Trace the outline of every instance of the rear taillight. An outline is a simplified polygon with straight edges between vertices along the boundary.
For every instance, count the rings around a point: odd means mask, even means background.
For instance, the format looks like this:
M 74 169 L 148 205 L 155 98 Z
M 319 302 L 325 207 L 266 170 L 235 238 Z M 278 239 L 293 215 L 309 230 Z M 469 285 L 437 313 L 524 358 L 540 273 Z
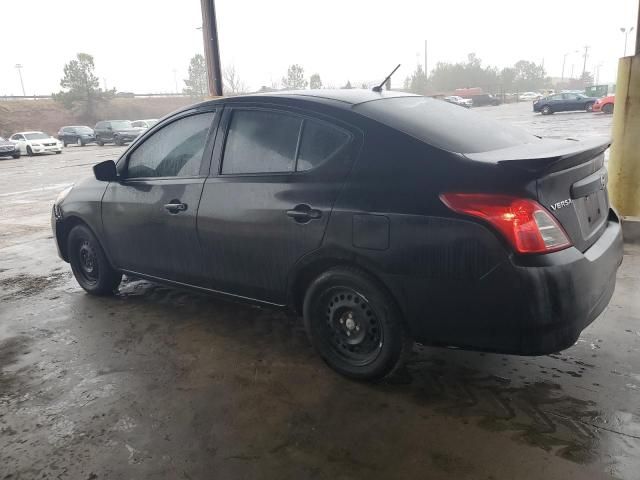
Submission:
M 553 252 L 571 246 L 571 242 L 562 228 L 548 211 L 543 208 L 540 204 L 533 200 L 505 195 L 498 195 L 479 193 L 444 193 L 439 196 L 444 204 L 457 213 L 473 216 L 485 220 L 498 230 L 509 242 L 518 253 L 524 254 Z

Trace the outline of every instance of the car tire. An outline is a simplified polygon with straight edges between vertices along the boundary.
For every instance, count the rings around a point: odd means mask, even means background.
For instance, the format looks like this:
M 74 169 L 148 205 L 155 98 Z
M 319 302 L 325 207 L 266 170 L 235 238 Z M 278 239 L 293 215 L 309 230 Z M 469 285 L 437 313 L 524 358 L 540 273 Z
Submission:
M 317 352 L 330 367 L 344 376 L 359 380 L 377 380 L 389 375 L 401 366 L 413 343 L 407 334 L 401 314 L 394 300 L 376 280 L 361 270 L 348 267 L 340 267 L 326 271 L 314 280 L 306 291 L 303 306 L 303 314 L 306 330 L 310 340 Z
M 15 159 L 19 159 L 21 156 L 20 152 L 17 153 L 12 155 L 13 158 Z
M 542 108 L 541 113 L 544 115 L 548 115 L 553 114 L 553 109 L 548 105 L 546 105 Z
M 614 110 L 614 104 L 612 103 L 606 103 L 602 108 L 602 112 L 606 114 L 612 114 Z
M 118 136 L 114 136 L 114 141 L 115 145 L 120 146 L 124 145 L 123 144 L 122 140 Z
M 99 139 L 97 139 L 96 142 L 99 146 L 103 146 L 105 145 L 103 141 Z
M 78 139 L 77 137 L 76 144 L 79 148 L 80 147 L 84 146 L 84 143 L 80 137 Z
M 27 145 L 26 150 L 28 156 L 32 156 L 34 155 L 32 150 L 30 146 L 28 146 Z
M 91 295 L 112 295 L 122 280 L 122 273 L 112 268 L 100 244 L 89 228 L 84 225 L 76 225 L 70 232 L 67 239 L 67 248 L 68 256 L 74 276 L 81 287 Z
M 65 139 L 64 141 L 63 139 L 62 144 L 63 142 L 63 147 L 65 147 L 65 149 L 68 145 Z
M 588 112 L 592 112 L 593 110 L 593 108 L 594 102 L 590 102 L 585 104 L 585 111 Z
M 61 154 L 62 153 L 61 149 L 60 151 L 56 151 L 55 154 Z

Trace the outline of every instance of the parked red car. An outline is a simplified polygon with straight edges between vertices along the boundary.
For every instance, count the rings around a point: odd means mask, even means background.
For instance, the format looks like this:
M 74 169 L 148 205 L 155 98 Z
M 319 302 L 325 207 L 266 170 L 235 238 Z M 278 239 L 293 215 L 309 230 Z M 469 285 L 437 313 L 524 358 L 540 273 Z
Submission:
M 612 114 L 614 109 L 614 105 L 615 95 L 611 95 L 600 98 L 593 105 L 592 112 L 602 112 L 606 114 Z

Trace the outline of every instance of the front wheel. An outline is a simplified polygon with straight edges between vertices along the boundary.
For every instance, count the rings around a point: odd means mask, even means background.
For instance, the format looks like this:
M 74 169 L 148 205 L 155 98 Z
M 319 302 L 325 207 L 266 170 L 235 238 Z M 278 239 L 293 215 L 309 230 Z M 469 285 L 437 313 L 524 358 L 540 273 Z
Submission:
M 84 144 L 81 138 L 79 138 L 76 140 L 76 144 L 79 148 L 80 147 L 84 146 Z
M 116 136 L 115 138 L 114 136 L 114 141 L 115 145 L 120 146 L 124 145 L 120 137 Z
M 33 156 L 33 152 L 30 146 L 27 146 L 26 151 L 27 151 L 27 155 L 29 156 Z
M 548 115 L 553 113 L 553 111 L 550 106 L 547 105 L 543 107 L 541 112 L 542 112 L 543 115 Z
M 99 146 L 103 146 L 105 145 L 103 141 L 101 139 L 97 139 L 96 141 Z
M 342 267 L 327 271 L 314 280 L 308 289 L 304 300 L 303 313 L 306 330 L 315 349 L 329 366 L 338 372 L 348 377 L 361 380 L 375 380 L 387 376 L 399 367 L 410 350 L 412 343 L 407 334 L 399 311 L 394 301 L 379 283 L 358 269 Z
M 123 274 L 118 272 L 111 267 L 100 244 L 89 228 L 83 225 L 76 225 L 69 233 L 67 241 L 68 256 L 74 276 L 82 288 L 89 293 L 95 295 L 111 295 L 120 283 Z
M 614 110 L 614 104 L 610 103 L 606 103 L 602 108 L 602 112 L 606 114 L 612 114 Z

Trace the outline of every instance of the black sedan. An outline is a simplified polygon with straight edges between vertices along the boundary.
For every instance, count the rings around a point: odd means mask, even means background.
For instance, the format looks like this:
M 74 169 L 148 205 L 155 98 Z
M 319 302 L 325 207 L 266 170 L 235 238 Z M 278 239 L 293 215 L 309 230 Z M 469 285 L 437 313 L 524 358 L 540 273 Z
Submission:
M 597 98 L 587 96 L 577 93 L 562 93 L 549 96 L 533 102 L 533 111 L 542 113 L 543 115 L 552 114 L 557 112 L 576 111 L 584 111 L 588 112 L 592 111 L 594 103 L 597 101 Z
M 78 283 L 90 294 L 107 295 L 117 289 L 123 273 L 233 299 L 287 309 L 302 316 L 313 346 L 333 369 L 355 379 L 376 379 L 395 371 L 415 340 L 423 343 L 524 355 L 546 354 L 568 348 L 606 306 L 611 298 L 622 253 L 621 223 L 608 204 L 604 155 L 608 143 L 541 139 L 446 102 L 407 94 L 358 90 L 322 90 L 224 98 L 205 102 L 171 114 L 137 138 L 115 163 L 111 159 L 94 166 L 94 176 L 60 193 L 53 207 L 52 224 L 60 256 L 70 263 Z
M 75 144 L 79 146 L 83 146 L 90 143 L 95 143 L 96 141 L 94 130 L 87 126 L 62 126 L 58 133 L 58 139 L 63 143 L 64 147 L 70 144 Z

